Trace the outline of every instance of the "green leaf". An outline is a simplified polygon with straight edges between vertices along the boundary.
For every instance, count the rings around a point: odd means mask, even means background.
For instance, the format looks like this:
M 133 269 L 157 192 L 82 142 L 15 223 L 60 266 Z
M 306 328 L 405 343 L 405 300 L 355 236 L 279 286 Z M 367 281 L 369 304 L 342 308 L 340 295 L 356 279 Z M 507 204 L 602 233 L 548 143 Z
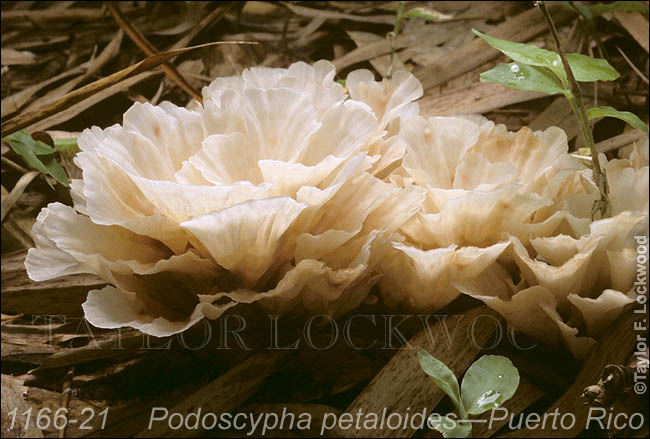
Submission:
M 67 176 L 64 169 L 60 165 L 53 154 L 46 156 L 42 156 L 42 160 L 44 165 L 47 169 L 48 173 L 58 182 L 62 184 L 63 186 L 68 187 L 69 183 Z
M 54 147 L 55 151 L 63 151 L 65 150 L 78 148 L 77 142 L 77 138 L 63 138 L 61 139 L 54 139 Z
M 419 18 L 427 20 L 432 20 L 434 21 L 439 19 L 438 17 L 432 14 L 423 8 L 419 7 L 408 10 L 401 16 L 404 18 L 409 18 L 407 19 L 415 18 Z
M 624 121 L 633 127 L 648 133 L 648 127 L 641 119 L 631 112 L 615 110 L 615 108 L 607 106 L 595 107 L 587 110 L 587 116 L 589 120 L 601 117 L 613 117 Z
M 51 147 L 47 144 L 41 141 L 36 141 L 34 142 L 34 146 L 33 150 L 36 155 L 42 155 L 53 154 L 56 150 Z
M 3 140 L 32 167 L 46 174 L 48 173 L 47 169 L 41 161 L 36 155 L 34 151 L 36 147 L 36 143 L 25 131 L 20 131 L 7 136 Z
M 503 64 L 502 62 L 492 69 L 481 74 L 480 79 L 483 82 L 491 82 L 522 90 L 543 92 L 547 94 L 570 93 L 570 91 L 563 88 L 560 82 L 555 75 L 545 69 L 518 63 Z
M 434 383 L 445 392 L 456 406 L 462 418 L 465 418 L 466 411 L 461 398 L 459 386 L 456 378 L 452 371 L 443 363 L 431 355 L 423 349 L 419 347 L 418 352 L 418 359 L 421 367 L 426 374 L 430 376 Z
M 620 74 L 604 59 L 598 58 L 594 58 L 584 55 L 576 53 L 569 53 L 566 56 L 572 71 L 576 80 L 580 82 L 591 82 L 599 80 L 614 80 L 620 77 Z
M 9 143 L 14 142 L 20 143 L 32 151 L 37 155 L 51 154 L 55 151 L 50 146 L 45 143 L 41 141 L 35 141 L 26 131 L 23 130 L 13 133 L 5 138 L 5 141 Z
M 557 53 L 531 45 L 513 42 L 486 35 L 472 28 L 474 34 L 484 39 L 489 45 L 498 50 L 517 62 L 532 66 L 545 67 L 550 69 L 562 79 L 566 77 L 560 57 Z
M 428 417 L 427 423 L 429 427 L 438 431 L 446 438 L 466 438 L 471 436 L 472 427 L 470 422 L 459 421 L 451 414 L 444 417 L 436 413 L 435 413 Z
M 471 365 L 464 377 L 461 388 L 462 400 L 469 414 L 477 415 L 498 407 L 513 396 L 518 387 L 520 379 L 518 371 L 507 357 L 491 355 L 484 355 Z
M 476 30 L 472 29 L 473 32 L 485 40 L 494 48 L 500 51 L 518 63 L 527 65 L 547 68 L 554 72 L 564 84 L 566 81 L 566 73 L 559 55 L 555 52 L 540 48 L 530 45 L 508 41 L 486 35 Z M 621 75 L 604 59 L 593 58 L 577 53 L 571 53 L 566 55 L 570 67 L 577 81 L 584 82 L 591 82 L 599 80 L 612 80 L 616 79 Z
M 589 6 L 592 15 L 596 17 L 608 12 L 639 12 L 645 15 L 648 15 L 648 10 L 641 2 L 633 1 L 620 1 L 616 2 L 607 4 L 599 3 Z
M 3 139 L 12 149 L 25 160 L 28 165 L 44 174 L 48 174 L 55 178 L 57 181 L 67 187 L 69 184 L 66 173 L 56 160 L 53 153 L 57 150 L 40 141 L 35 141 L 26 131 L 19 131 L 7 136 Z M 50 183 L 46 178 L 46 182 L 52 187 Z

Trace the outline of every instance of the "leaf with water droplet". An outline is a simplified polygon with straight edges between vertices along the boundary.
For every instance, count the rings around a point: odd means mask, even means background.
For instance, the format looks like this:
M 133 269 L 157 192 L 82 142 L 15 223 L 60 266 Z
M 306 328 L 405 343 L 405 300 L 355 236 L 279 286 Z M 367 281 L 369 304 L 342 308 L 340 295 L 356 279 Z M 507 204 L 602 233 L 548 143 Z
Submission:
M 491 391 L 493 390 L 489 390 L 482 394 L 477 401 L 476 405 L 480 408 L 491 404 L 495 406 L 499 406 L 498 401 L 501 396 L 501 394 L 497 392 Z M 496 377 L 499 378 L 499 376 Z
M 471 365 L 467 371 L 461 385 L 461 397 L 468 414 L 477 415 L 500 406 L 514 395 L 518 387 L 520 379 L 518 371 L 507 357 L 491 355 L 484 355 Z
M 494 82 L 502 85 L 527 91 L 536 91 L 548 94 L 571 93 L 568 89 L 563 88 L 559 80 L 550 71 L 537 67 L 512 63 L 510 64 L 499 64 L 494 68 L 481 74 L 480 78 L 481 82 Z M 514 64 L 518 66 L 518 70 L 513 68 Z
M 493 37 L 472 29 L 473 33 L 485 40 L 491 46 L 500 51 L 520 64 L 524 64 L 529 66 L 544 67 L 549 69 L 560 79 L 561 83 L 566 84 L 566 72 L 559 56 L 556 52 L 536 47 L 532 45 L 514 42 Z M 616 80 L 620 75 L 606 60 L 587 56 L 577 53 L 568 53 L 566 57 L 575 79 L 580 82 L 591 82 L 599 80 Z
M 566 76 L 560 60 L 559 55 L 555 52 L 527 44 L 519 43 L 501 39 L 484 34 L 472 28 L 472 32 L 486 41 L 489 45 L 503 53 L 518 63 L 530 66 L 545 67 L 550 69 L 561 78 L 565 80 Z

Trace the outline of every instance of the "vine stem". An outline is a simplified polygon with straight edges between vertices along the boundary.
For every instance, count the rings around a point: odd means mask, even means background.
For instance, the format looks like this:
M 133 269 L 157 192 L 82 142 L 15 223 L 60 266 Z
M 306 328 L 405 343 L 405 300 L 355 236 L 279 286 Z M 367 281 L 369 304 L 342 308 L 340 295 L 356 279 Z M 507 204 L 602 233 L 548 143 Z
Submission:
M 594 176 L 600 192 L 600 200 L 596 201 L 592 210 L 592 219 L 599 210 L 602 219 L 610 215 L 610 206 L 607 179 L 600 166 L 599 159 L 590 125 L 582 99 L 580 87 L 574 76 L 569 64 L 558 34 L 547 7 L 544 1 L 538 1 L 534 4 L 540 8 L 553 37 L 567 77 L 571 93 L 566 96 L 577 119 L 578 123 L 585 145 L 590 149 L 592 158 Z

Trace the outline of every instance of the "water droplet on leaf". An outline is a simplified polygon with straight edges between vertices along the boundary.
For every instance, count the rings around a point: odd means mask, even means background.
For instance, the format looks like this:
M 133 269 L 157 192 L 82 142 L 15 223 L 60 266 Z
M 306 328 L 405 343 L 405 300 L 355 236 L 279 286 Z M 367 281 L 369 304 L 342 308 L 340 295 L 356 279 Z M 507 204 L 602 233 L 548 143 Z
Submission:
M 477 406 L 480 408 L 490 404 L 491 405 L 498 404 L 497 400 L 501 397 L 501 393 L 490 390 L 481 395 L 477 401 Z
M 520 71 L 520 67 L 516 64 L 513 64 L 510 69 L 513 73 L 516 73 Z

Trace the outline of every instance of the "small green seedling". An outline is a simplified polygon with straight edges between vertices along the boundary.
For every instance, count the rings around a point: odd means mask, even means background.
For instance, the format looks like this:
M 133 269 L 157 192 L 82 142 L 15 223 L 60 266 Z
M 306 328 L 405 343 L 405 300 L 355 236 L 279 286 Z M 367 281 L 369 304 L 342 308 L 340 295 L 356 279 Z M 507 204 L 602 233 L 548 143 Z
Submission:
M 451 18 L 451 16 L 441 13 L 430 8 L 421 7 L 417 7 L 404 11 L 406 1 L 399 1 L 393 30 L 386 35 L 391 41 L 390 64 L 385 76 L 387 78 L 391 78 L 395 54 L 397 49 L 396 44 L 396 39 L 401 31 L 402 20 L 417 18 L 432 21 Z
M 451 414 L 444 416 L 434 413 L 429 418 L 429 425 L 441 433 L 446 438 L 461 438 L 470 437 L 472 428 L 468 415 L 478 415 L 500 406 L 514 395 L 518 387 L 520 379 L 518 371 L 507 357 L 492 355 L 484 355 L 471 365 L 467 371 L 460 387 L 454 374 L 446 365 L 421 348 L 418 349 L 418 359 L 421 367 L 426 374 L 430 376 L 434 383 L 446 393 L 457 408 L 458 416 Z
M 55 153 L 76 147 L 76 139 L 58 139 L 54 141 L 54 147 L 35 139 L 25 131 L 21 130 L 13 133 L 3 138 L 3 141 L 7 143 L 11 148 L 15 152 L 23 158 L 28 165 L 46 175 L 51 175 L 56 181 L 65 186 L 69 186 L 68 178 L 64 170 L 57 161 L 55 157 Z M 52 186 L 46 178 L 49 185 Z

